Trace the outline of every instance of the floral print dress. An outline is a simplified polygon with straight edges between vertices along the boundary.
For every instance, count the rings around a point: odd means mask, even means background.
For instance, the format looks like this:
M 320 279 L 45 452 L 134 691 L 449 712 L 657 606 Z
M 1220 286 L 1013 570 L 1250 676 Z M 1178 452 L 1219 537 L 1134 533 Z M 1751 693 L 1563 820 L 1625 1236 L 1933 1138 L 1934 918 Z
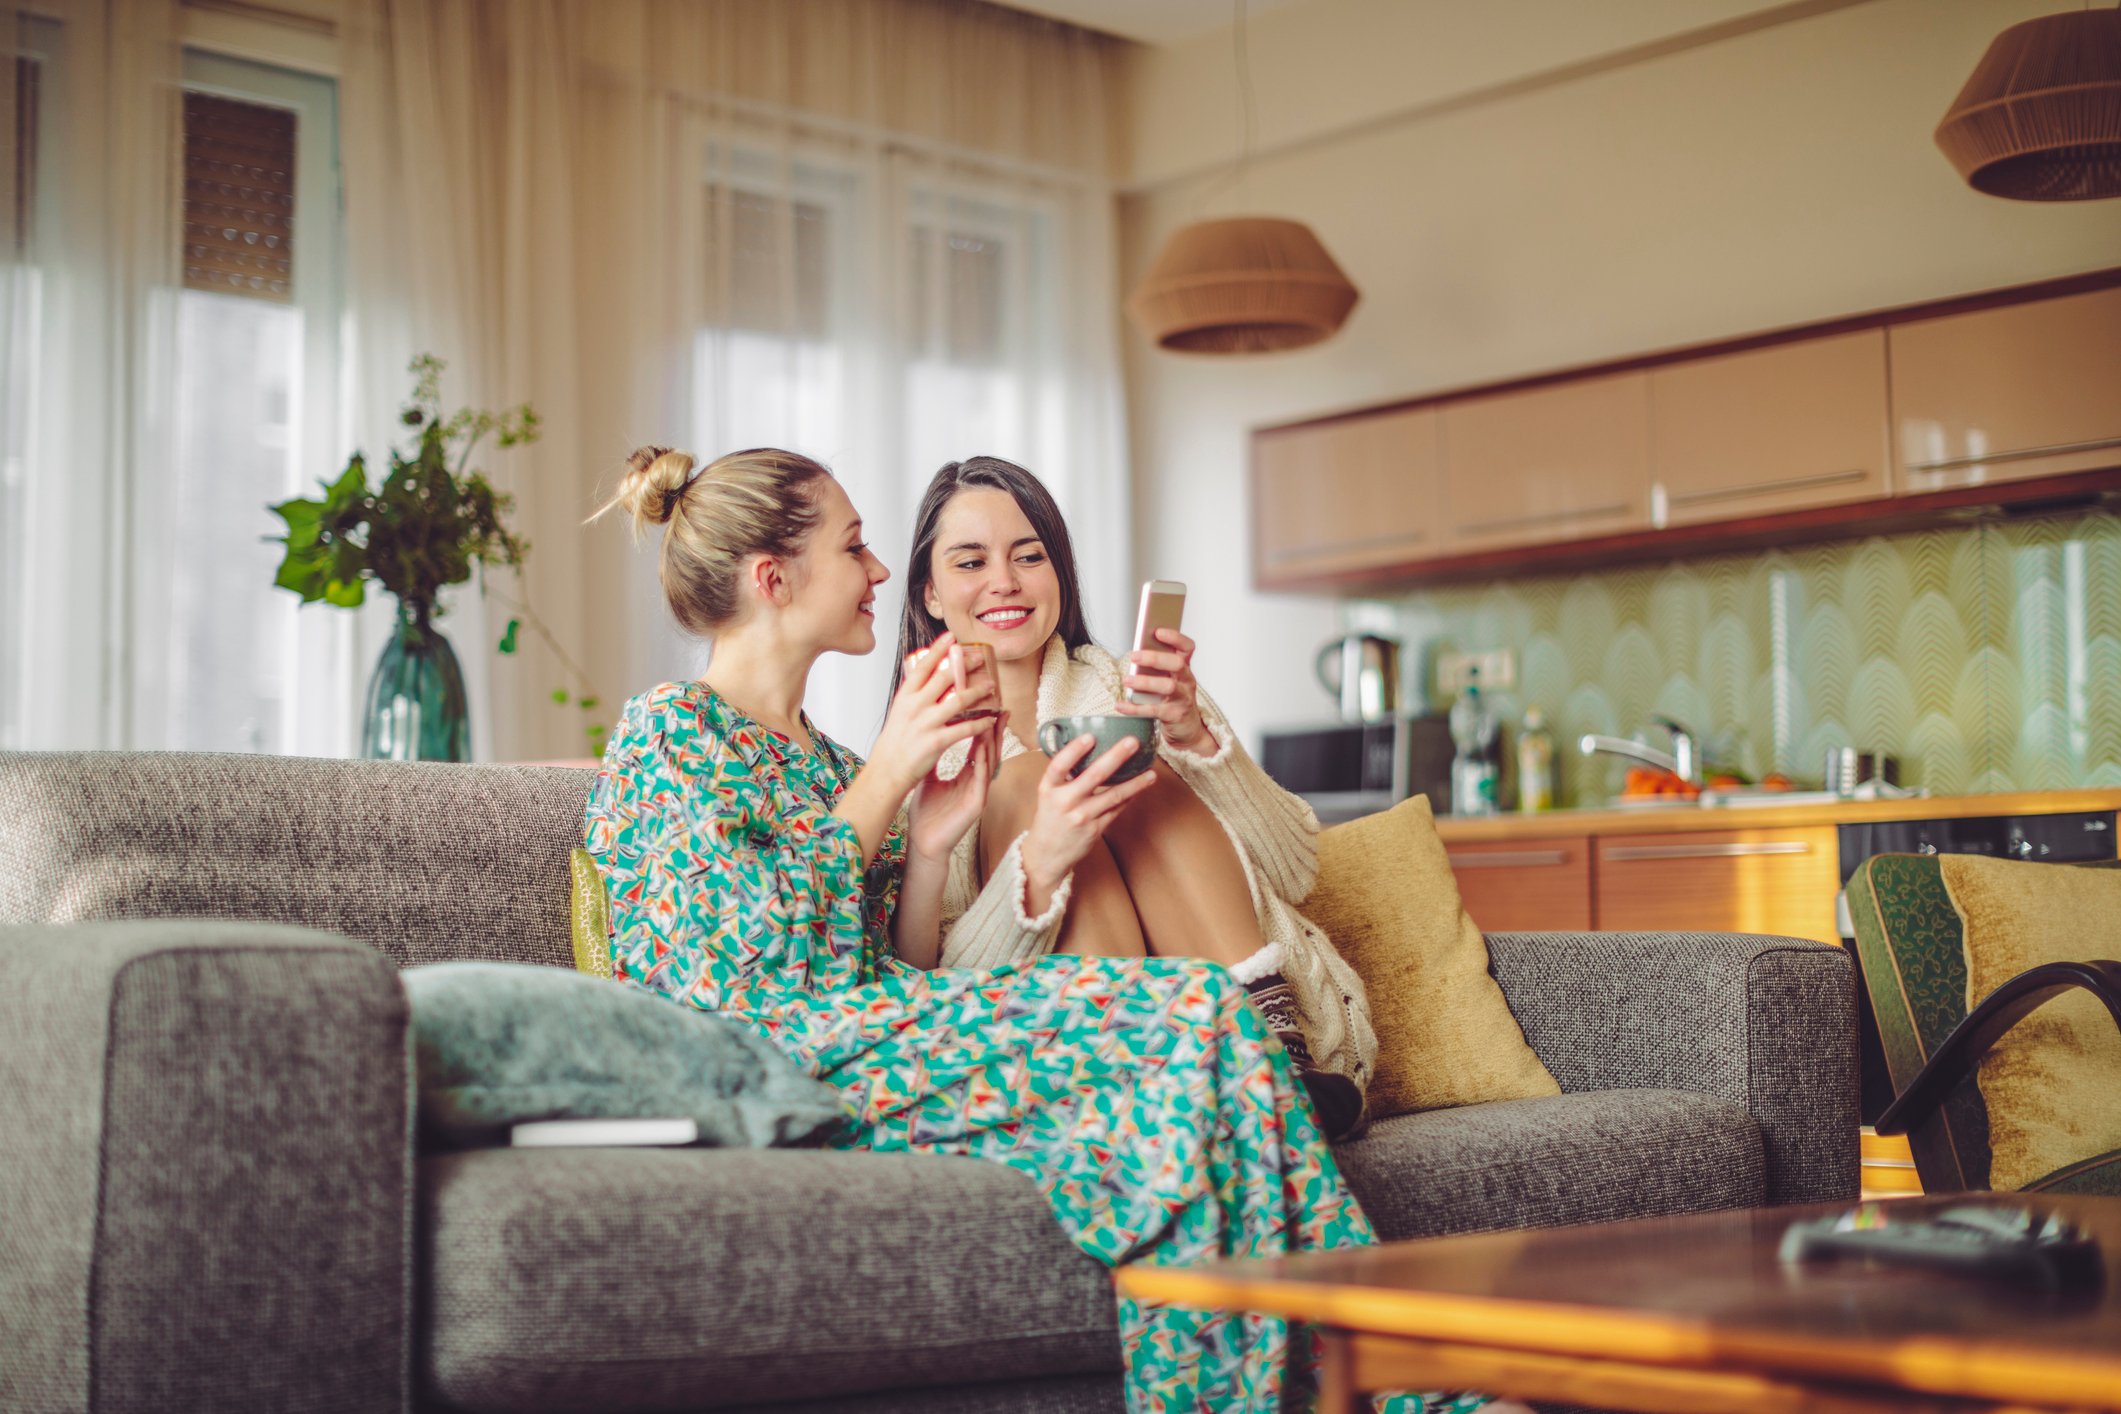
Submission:
M 968 1155 L 1013 1167 L 1036 1182 L 1076 1245 L 1099 1261 L 1173 1264 L 1351 1246 L 1375 1241 L 1262 1020 L 1223 968 L 1195 960 L 1051 957 L 994 971 L 918 970 L 896 959 L 887 931 L 905 846 L 896 830 L 866 867 L 855 828 L 831 812 L 860 761 L 812 729 L 814 752 L 756 723 L 699 683 L 674 683 L 634 698 L 616 727 L 587 809 L 585 839 L 609 886 L 614 978 L 746 1023 L 842 1092 L 854 1120 L 838 1142 L 848 1148 Z M 1128 1408 L 1140 1411 L 1273 1411 L 1304 1398 L 1312 1376 L 1307 1340 L 1276 1317 L 1205 1313 L 1120 1299 Z M 1430 1407 L 1472 1409 L 1480 1400 L 1462 1396 Z

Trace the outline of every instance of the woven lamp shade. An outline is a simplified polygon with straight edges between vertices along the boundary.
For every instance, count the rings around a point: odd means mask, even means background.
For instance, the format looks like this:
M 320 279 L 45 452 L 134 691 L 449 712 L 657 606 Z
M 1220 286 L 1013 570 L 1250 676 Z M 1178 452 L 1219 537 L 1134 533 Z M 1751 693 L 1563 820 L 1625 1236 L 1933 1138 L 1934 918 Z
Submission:
M 2103 8 L 2045 16 L 2011 26 L 1996 37 L 1936 131 L 1936 142 L 1969 184 L 1986 194 L 2022 200 L 2061 201 L 2121 196 L 2121 9 Z
M 1360 296 L 1308 226 L 1279 218 L 1245 217 L 1199 222 L 1173 233 L 1126 307 L 1138 326 L 1162 348 L 1181 352 L 1238 353 L 1292 349 L 1319 342 L 1338 330 Z

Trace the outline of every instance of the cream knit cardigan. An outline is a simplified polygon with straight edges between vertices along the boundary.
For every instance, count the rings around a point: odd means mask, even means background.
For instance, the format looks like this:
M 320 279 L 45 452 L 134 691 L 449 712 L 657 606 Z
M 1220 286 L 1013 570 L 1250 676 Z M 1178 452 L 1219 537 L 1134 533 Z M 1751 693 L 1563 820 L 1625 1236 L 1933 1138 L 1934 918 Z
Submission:
M 1316 876 L 1317 819 L 1309 806 L 1274 783 L 1243 748 L 1221 711 L 1202 693 L 1200 711 L 1219 748 L 1208 757 L 1161 744 L 1159 758 L 1189 786 L 1221 823 L 1242 863 L 1263 939 L 1281 953 L 1282 970 L 1303 1013 L 1306 1037 L 1317 1065 L 1368 1086 L 1378 1047 L 1362 982 L 1318 927 L 1295 907 L 1309 893 Z M 942 908 L 942 966 L 984 969 L 1031 960 L 1053 951 L 1064 915 L 1068 883 L 1039 918 L 1026 916 L 1019 836 L 984 890 L 978 879 L 979 837 L 975 826 L 953 852 Z M 1112 712 L 1119 699 L 1122 673 L 1117 659 L 1093 644 L 1067 652 L 1057 635 L 1047 642 L 1037 693 L 1037 719 Z M 945 756 L 941 768 L 946 777 L 961 769 L 968 748 L 960 746 Z M 1003 734 L 1005 761 L 1027 750 L 1012 733 Z

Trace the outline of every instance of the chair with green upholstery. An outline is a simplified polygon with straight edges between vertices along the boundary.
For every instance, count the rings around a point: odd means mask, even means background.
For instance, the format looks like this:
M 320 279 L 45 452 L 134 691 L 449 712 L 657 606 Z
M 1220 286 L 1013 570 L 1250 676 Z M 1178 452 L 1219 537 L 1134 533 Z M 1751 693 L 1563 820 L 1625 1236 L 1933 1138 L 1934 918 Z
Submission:
M 1907 1132 L 1920 1181 L 1929 1193 L 1987 1189 L 2121 1195 L 2121 961 L 2121 868 L 2078 868 L 1965 855 L 1878 855 L 1866 861 L 1849 881 L 1847 899 L 1862 969 L 1897 1099 L 1875 1126 L 1881 1134 Z

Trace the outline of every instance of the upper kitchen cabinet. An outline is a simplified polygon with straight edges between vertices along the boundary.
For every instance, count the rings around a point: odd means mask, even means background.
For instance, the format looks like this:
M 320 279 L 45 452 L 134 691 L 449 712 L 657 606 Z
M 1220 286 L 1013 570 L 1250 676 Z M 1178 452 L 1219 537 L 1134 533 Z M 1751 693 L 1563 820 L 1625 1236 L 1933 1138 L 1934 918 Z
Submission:
M 1872 329 L 1661 366 L 1650 373 L 1652 456 L 1651 518 L 1660 527 L 1723 521 L 1890 495 L 1885 330 Z
M 1515 545 L 1583 539 L 1649 526 L 1649 377 L 1640 372 L 1597 377 L 1449 403 L 1443 409 L 1445 551 L 1454 554 Z
M 1437 554 L 1438 415 L 1432 407 L 1269 431 L 1256 435 L 1253 445 L 1255 579 L 1263 589 L 1318 576 L 1358 573 Z
M 2108 289 L 1898 324 L 1889 329 L 1893 409 L 1901 492 L 1910 493 L 2121 466 L 2121 287 Z

